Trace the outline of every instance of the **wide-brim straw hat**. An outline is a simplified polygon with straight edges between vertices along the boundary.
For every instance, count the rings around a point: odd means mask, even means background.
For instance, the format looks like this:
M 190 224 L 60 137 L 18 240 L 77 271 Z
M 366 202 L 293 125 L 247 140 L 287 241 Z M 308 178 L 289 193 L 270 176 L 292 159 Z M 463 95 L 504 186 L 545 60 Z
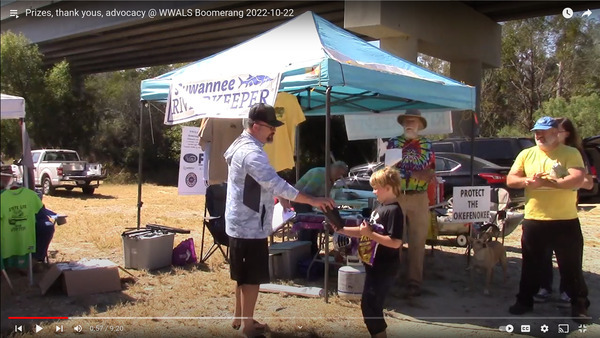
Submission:
M 427 126 L 427 122 L 425 118 L 421 116 L 421 114 L 420 110 L 416 109 L 407 109 L 404 115 L 399 115 L 397 118 L 398 123 L 402 125 L 405 118 L 408 117 L 416 117 L 421 121 L 423 128 L 421 128 L 421 130 L 426 128 Z

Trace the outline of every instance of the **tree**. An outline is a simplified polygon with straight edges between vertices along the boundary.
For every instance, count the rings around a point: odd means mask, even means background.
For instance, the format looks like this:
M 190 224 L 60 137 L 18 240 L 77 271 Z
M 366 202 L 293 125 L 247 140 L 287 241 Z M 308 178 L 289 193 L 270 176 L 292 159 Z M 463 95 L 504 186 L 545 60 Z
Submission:
M 95 93 L 94 102 L 95 113 L 99 121 L 97 131 L 92 137 L 93 153 L 98 160 L 106 161 L 119 168 L 124 168 L 130 171 L 137 171 L 139 155 L 139 138 L 140 98 L 139 85 L 142 80 L 154 77 L 174 69 L 176 65 L 168 65 L 141 69 L 136 69 L 90 75 L 85 82 L 85 88 L 87 92 Z M 172 168 L 177 166 L 179 157 L 179 148 L 174 152 L 174 144 L 180 144 L 181 132 L 179 126 L 170 127 L 163 124 L 165 104 L 154 102 L 147 102 L 144 110 L 143 121 L 143 165 L 145 173 L 149 173 L 152 168 Z
M 481 134 L 485 136 L 497 136 L 499 131 L 505 135 L 512 135 L 527 132 L 534 122 L 536 113 L 543 103 L 554 97 L 563 97 L 568 101 L 573 95 L 586 96 L 600 91 L 600 25 L 595 20 L 584 20 L 580 18 L 565 19 L 560 16 L 534 18 L 503 23 L 502 42 L 502 68 L 485 71 L 482 81 L 481 124 Z
M 553 46 L 555 50 L 554 56 L 558 67 L 558 73 L 556 79 L 556 97 L 569 97 L 573 95 L 584 95 L 592 93 L 586 90 L 588 83 L 594 83 L 593 78 L 598 78 L 598 72 L 600 72 L 599 49 L 598 45 L 600 34 L 600 26 L 595 20 L 586 20 L 582 18 L 576 18 L 566 19 L 561 16 L 555 16 L 548 21 L 551 23 L 553 38 L 554 36 Z M 600 87 L 596 87 L 597 91 Z
M 543 116 L 564 117 L 569 118 L 577 128 L 579 135 L 583 138 L 596 135 L 600 135 L 600 96 L 596 93 L 586 96 L 575 96 L 569 101 L 561 97 L 553 98 L 543 104 L 541 108 L 535 113 L 535 119 Z
M 90 96 L 83 94 L 78 96 L 74 94 L 75 85 L 67 62 L 63 61 L 46 70 L 43 68 L 42 57 L 37 47 L 21 34 L 17 35 L 11 32 L 6 32 L 1 35 L 1 92 L 24 97 L 26 104 L 26 121 L 31 139 L 34 147 L 52 147 L 71 148 L 81 151 L 85 154 L 90 147 L 90 136 L 95 129 L 97 121 L 92 113 Z M 14 144 L 2 142 L 2 150 L 12 154 L 14 150 L 6 149 Z M 4 126 L 3 122 L 3 141 L 5 131 L 9 135 L 14 127 Z
M 43 76 L 41 56 L 36 46 L 30 45 L 28 40 L 22 35 L 17 35 L 11 32 L 6 32 L 1 35 L 0 50 L 0 85 L 2 93 L 21 96 L 25 99 L 28 116 L 26 116 L 28 123 L 31 119 L 29 115 L 35 112 L 42 97 L 43 85 Z M 11 120 L 1 122 L 1 150 L 3 154 L 13 158 L 20 156 L 21 150 L 20 130 L 17 121 Z M 31 136 L 35 135 L 35 132 L 31 130 L 31 125 L 29 131 Z

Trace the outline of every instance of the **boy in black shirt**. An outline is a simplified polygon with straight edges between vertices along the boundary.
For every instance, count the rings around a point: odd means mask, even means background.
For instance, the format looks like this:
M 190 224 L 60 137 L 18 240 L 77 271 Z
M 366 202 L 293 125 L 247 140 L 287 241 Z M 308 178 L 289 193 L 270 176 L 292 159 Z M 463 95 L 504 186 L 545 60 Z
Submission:
M 386 296 L 394 282 L 400 267 L 400 254 L 399 249 L 402 245 L 402 237 L 404 222 L 404 216 L 401 208 L 397 201 L 397 197 L 400 193 L 400 176 L 398 171 L 390 166 L 371 174 L 370 183 L 377 198 L 381 204 L 372 214 L 369 222 L 365 221 L 358 227 L 345 227 L 337 232 L 348 236 L 360 237 L 359 254 L 365 267 L 366 277 L 361 300 L 361 307 L 365 324 L 372 337 L 386 337 L 386 331 L 387 325 L 383 317 L 383 307 Z

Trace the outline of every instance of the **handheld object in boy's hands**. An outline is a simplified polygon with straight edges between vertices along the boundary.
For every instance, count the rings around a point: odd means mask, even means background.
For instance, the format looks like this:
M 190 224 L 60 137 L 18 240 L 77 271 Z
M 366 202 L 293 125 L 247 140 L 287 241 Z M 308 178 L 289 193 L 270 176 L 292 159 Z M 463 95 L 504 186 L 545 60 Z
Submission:
M 375 241 L 366 236 L 361 236 L 359 241 L 358 252 L 361 261 L 369 265 L 373 265 L 379 244 Z M 372 231 L 379 234 L 383 234 L 385 233 L 383 225 L 376 223 L 367 222 L 368 226 L 371 227 Z
M 328 221 L 327 224 L 331 226 L 332 227 L 334 231 L 338 231 L 344 228 L 345 224 L 345 222 L 342 218 L 339 213 L 339 210 L 336 208 L 331 209 L 327 208 L 324 209 L 324 214 Z

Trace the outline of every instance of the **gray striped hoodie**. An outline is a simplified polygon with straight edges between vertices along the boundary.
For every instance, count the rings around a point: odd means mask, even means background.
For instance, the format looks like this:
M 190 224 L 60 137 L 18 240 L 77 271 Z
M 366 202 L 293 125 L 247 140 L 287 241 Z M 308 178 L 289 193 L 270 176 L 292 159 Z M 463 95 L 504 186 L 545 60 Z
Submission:
M 263 149 L 264 144 L 245 131 L 237 138 L 225 152 L 224 156 L 228 166 L 228 179 L 225 218 L 226 224 L 226 232 L 230 237 L 254 239 L 266 238 L 272 233 L 272 221 L 275 196 L 280 196 L 286 199 L 293 200 L 298 196 L 298 190 L 277 175 Z

